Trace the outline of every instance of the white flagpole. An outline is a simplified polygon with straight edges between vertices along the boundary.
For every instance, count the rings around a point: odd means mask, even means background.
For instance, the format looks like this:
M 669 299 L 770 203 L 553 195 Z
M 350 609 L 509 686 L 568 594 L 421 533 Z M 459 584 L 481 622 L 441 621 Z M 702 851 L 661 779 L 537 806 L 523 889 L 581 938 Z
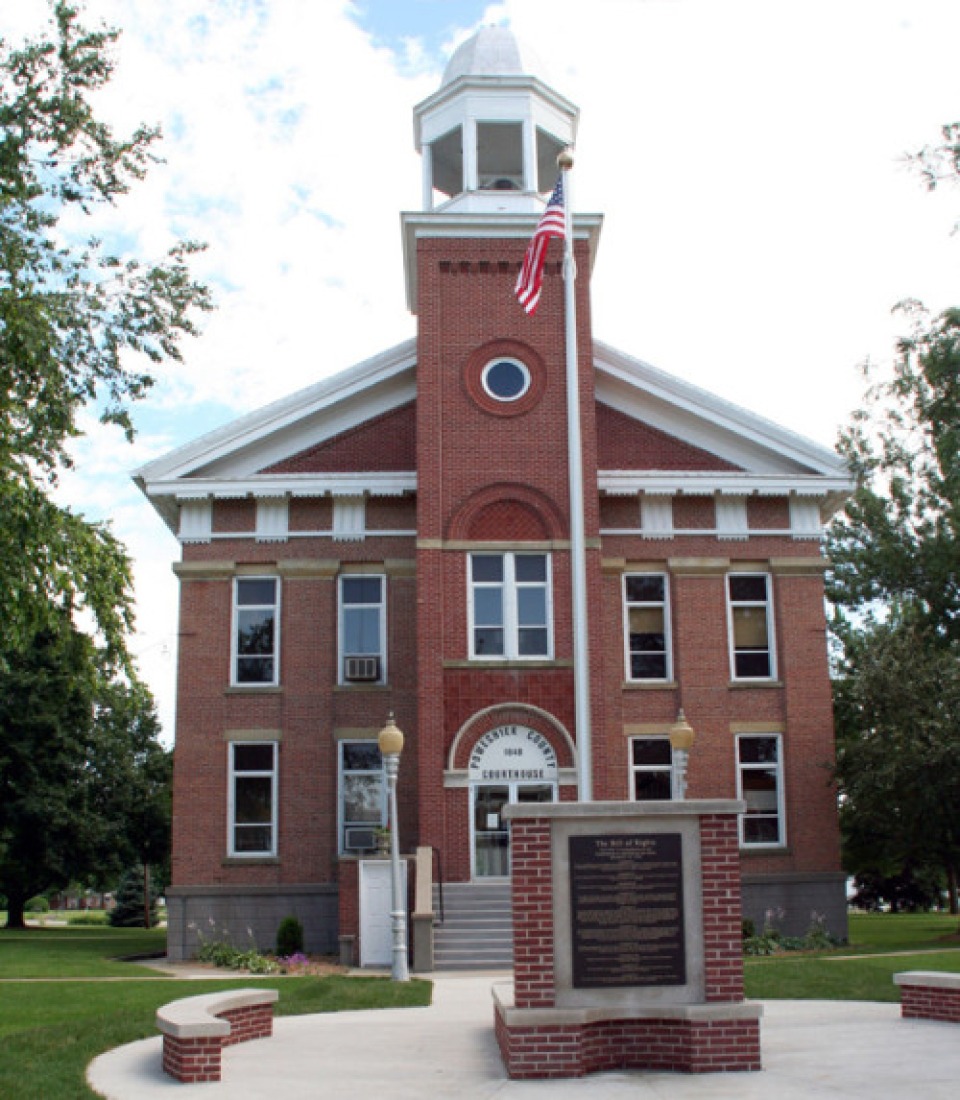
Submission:
M 586 802 L 593 801 L 590 696 L 590 681 L 586 573 L 583 469 L 577 343 L 576 290 L 576 269 L 573 245 L 573 223 L 570 181 L 573 156 L 565 150 L 557 160 L 563 174 L 565 219 L 564 276 L 565 348 L 568 427 L 568 462 L 570 493 L 570 523 L 574 676 L 576 736 L 579 761 L 579 799 Z

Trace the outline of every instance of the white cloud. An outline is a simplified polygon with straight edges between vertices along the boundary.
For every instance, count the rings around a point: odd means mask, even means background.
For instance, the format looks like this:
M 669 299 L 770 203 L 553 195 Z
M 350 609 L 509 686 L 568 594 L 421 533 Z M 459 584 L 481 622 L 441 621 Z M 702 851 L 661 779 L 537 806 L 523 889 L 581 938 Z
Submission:
M 902 153 L 937 138 L 940 125 L 960 116 L 954 51 L 960 36 L 960 4 L 944 0 L 558 0 L 547 8 L 541 0 L 504 0 L 486 7 L 485 22 L 506 17 L 544 60 L 554 85 L 582 108 L 573 198 L 577 208 L 606 214 L 593 283 L 594 329 L 606 341 L 829 445 L 861 394 L 855 365 L 868 355 L 884 359 L 903 325 L 889 315 L 898 299 L 916 295 L 938 309 L 954 300 L 959 245 L 949 235 L 957 212 L 955 195 L 928 194 L 902 164 Z M 75 501 L 113 518 L 136 558 L 141 635 L 137 645 L 167 721 L 172 711 L 172 648 L 176 633 L 175 541 L 127 479 L 124 471 L 197 433 L 196 416 L 177 416 L 204 403 L 222 421 L 326 376 L 414 333 L 404 300 L 398 211 L 420 206 L 420 169 L 412 138 L 412 106 L 435 89 L 444 58 L 430 64 L 414 38 L 399 58 L 374 45 L 349 17 L 346 0 L 278 0 L 268 3 L 179 0 L 89 0 L 88 11 L 124 26 L 117 76 L 103 102 L 122 129 L 143 120 L 163 123 L 165 160 L 110 219 L 136 252 L 156 253 L 183 235 L 210 243 L 197 272 L 215 288 L 220 306 L 149 398 L 149 437 L 132 452 L 113 433 L 97 431 L 83 449 L 80 475 L 69 483 Z M 46 4 L 29 0 L 0 11 L 0 34 L 13 39 Z

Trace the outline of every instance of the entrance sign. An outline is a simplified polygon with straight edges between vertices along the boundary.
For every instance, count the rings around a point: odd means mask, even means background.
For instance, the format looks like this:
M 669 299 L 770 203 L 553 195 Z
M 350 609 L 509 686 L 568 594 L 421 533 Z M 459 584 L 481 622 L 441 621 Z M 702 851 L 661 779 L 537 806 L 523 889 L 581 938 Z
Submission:
M 469 761 L 469 776 L 472 782 L 505 782 L 556 781 L 558 777 L 557 755 L 545 736 L 532 728 L 519 725 L 503 725 L 490 730 L 481 736 L 472 750 Z
M 680 834 L 650 834 L 578 835 L 569 838 L 573 987 L 578 988 L 685 985 L 686 979 L 683 900 L 682 845 Z

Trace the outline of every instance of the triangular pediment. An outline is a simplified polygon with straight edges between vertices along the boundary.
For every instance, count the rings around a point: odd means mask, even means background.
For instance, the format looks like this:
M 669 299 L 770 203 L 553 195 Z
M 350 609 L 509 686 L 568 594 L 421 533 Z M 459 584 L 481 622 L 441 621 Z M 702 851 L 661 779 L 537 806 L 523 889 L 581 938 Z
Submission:
M 736 471 L 743 468 L 691 443 L 606 405 L 598 402 L 597 409 L 598 467 L 604 470 Z
M 293 474 L 407 471 L 416 469 L 416 407 L 414 401 L 400 408 L 372 417 L 358 425 L 260 470 L 260 474 Z
M 416 342 L 411 340 L 222 427 L 141 468 L 133 476 L 172 528 L 177 529 L 178 500 L 210 496 L 392 495 L 416 490 Z M 850 488 L 849 476 L 838 455 L 716 396 L 596 341 L 594 347 L 599 487 L 602 493 L 656 492 L 806 494 L 838 501 Z

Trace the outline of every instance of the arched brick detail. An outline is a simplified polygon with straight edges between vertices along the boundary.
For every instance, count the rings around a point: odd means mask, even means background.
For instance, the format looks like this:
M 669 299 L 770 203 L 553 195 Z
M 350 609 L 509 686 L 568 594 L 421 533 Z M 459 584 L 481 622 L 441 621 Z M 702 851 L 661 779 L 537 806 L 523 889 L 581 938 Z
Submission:
M 474 540 L 539 541 L 549 537 L 541 516 L 525 504 L 513 501 L 505 501 L 487 505 L 472 516 L 466 538 Z
M 521 725 L 535 730 L 548 740 L 556 753 L 558 768 L 568 769 L 576 766 L 574 746 L 572 740 L 562 724 L 545 711 L 521 703 L 496 705 L 477 713 L 467 720 L 455 736 L 450 747 L 448 765 L 453 770 L 464 770 L 468 768 L 470 755 L 478 740 L 490 730 L 503 725 Z
M 565 531 L 564 519 L 554 502 L 537 490 L 518 484 L 497 484 L 488 487 L 470 497 L 451 518 L 446 537 L 452 539 L 522 541 L 540 541 L 563 538 Z

